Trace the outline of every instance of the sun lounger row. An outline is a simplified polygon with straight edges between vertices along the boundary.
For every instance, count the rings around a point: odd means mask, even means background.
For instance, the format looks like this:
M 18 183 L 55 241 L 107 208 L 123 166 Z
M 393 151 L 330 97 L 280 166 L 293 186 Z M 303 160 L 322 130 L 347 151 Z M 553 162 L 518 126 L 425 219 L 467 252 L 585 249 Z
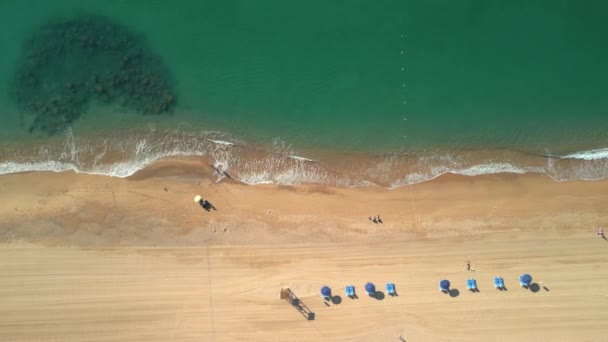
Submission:
M 367 295 L 372 297 L 376 295 L 376 289 L 373 283 L 370 282 L 365 285 L 365 290 Z M 346 285 L 345 290 L 346 296 L 350 298 L 357 298 L 355 291 L 355 285 Z M 330 300 L 332 296 L 331 289 L 327 286 L 323 286 L 321 289 L 321 296 L 326 300 Z M 386 283 L 386 291 L 388 295 L 393 296 L 397 295 L 394 283 L 388 282 L 390 283 Z
M 532 281 L 532 278 L 529 274 L 520 275 L 520 285 L 524 288 L 528 289 Z M 467 289 L 473 292 L 478 292 L 479 290 L 475 279 L 470 278 L 466 280 Z M 439 283 L 439 289 L 441 292 L 448 293 L 450 292 L 450 284 L 449 280 L 443 279 Z M 365 290 L 367 295 L 372 297 L 376 295 L 376 289 L 374 283 L 368 282 L 365 286 Z M 496 289 L 502 290 L 506 290 L 503 277 L 494 277 L 494 285 Z M 345 290 L 346 296 L 350 298 L 356 298 L 355 287 L 354 285 L 346 285 Z M 323 286 L 321 289 L 321 296 L 326 300 L 330 300 L 332 296 L 331 293 L 331 289 L 327 286 Z M 388 295 L 395 296 L 397 295 L 394 283 L 388 282 L 390 283 L 386 283 L 386 291 Z
M 532 277 L 528 274 L 523 274 L 525 275 L 520 276 L 520 284 L 523 288 L 528 289 L 532 281 Z M 506 290 L 504 279 L 501 277 L 494 277 L 494 285 L 496 289 L 502 290 Z M 448 293 L 450 289 L 450 282 L 444 279 L 439 281 L 439 289 L 441 292 Z M 477 284 L 475 279 L 467 279 L 466 283 L 467 285 L 467 289 L 473 292 L 478 292 Z

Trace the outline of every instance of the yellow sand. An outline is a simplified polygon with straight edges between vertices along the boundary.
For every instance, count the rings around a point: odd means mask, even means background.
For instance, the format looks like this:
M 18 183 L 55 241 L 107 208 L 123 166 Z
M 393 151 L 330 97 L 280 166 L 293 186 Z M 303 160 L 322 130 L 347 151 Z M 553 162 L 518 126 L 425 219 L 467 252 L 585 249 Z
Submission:
M 608 181 L 559 183 L 540 176 L 443 177 L 436 181 L 391 191 L 377 188 L 341 189 L 313 186 L 249 186 L 227 183 L 216 184 L 196 171 L 195 161 L 155 167 L 129 180 L 67 173 L 32 173 L 0 177 L 0 288 L 0 341 L 397 341 L 400 335 L 409 341 L 607 341 L 603 325 L 608 317 L 607 256 L 608 242 L 595 235 L 598 226 L 607 222 Z M 289 287 L 316 317 L 311 322 L 278 296 L 282 287 Z M 363 287 L 368 280 L 374 282 L 385 298 L 375 299 L 366 296 Z M 323 284 L 332 287 L 335 303 L 326 306 L 318 293 Z M 519 287 L 518 276 L 528 271 L 534 278 L 533 292 Z M 198 193 L 218 209 L 207 212 L 191 200 Z M 438 291 L 438 280 L 450 279 L 453 290 L 449 296 Z M 493 289 L 493 276 L 504 276 L 507 292 Z M 344 285 L 355 285 L 359 299 L 350 299 L 344 296 Z M 386 296 L 383 284 L 394 281 L 399 297 Z M 466 291 L 466 278 L 476 278 L 480 293 Z M 373 224 L 367 217 L 380 214 L 384 224 Z M 474 271 L 466 271 L 465 260 L 471 260 Z

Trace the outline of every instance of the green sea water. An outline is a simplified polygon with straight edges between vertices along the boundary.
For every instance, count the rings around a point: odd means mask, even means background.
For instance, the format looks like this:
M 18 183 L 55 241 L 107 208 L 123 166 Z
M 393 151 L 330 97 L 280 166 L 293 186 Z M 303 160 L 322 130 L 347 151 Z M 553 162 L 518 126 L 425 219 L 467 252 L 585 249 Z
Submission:
M 175 81 L 178 103 L 172 118 L 149 117 L 126 120 L 118 110 L 86 115 L 73 130 L 75 136 L 162 120 L 167 124 L 193 129 L 220 130 L 250 142 L 269 143 L 278 138 L 287 144 L 305 149 L 378 152 L 407 151 L 434 148 L 510 148 L 537 153 L 561 153 L 608 147 L 608 99 L 607 22 L 608 2 L 596 1 L 451 1 L 447 0 L 415 1 L 313 1 L 249 0 L 107 1 L 34 1 L 0 0 L 0 118 L 2 138 L 30 137 L 26 128 L 19 126 L 19 113 L 9 95 L 10 81 L 22 52 L 23 41 L 49 19 L 68 18 L 87 13 L 110 17 L 146 37 L 151 47 L 166 63 Z

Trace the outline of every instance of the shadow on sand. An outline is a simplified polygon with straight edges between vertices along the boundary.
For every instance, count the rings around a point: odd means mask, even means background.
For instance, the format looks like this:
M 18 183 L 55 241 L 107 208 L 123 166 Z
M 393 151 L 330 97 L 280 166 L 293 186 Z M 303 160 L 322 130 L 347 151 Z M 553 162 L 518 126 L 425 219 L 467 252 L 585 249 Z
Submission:
M 385 296 L 384 292 L 380 291 L 376 291 L 373 297 L 378 300 L 382 300 L 386 297 Z
M 310 310 L 290 289 L 281 289 L 281 298 L 284 299 L 294 307 L 302 316 L 308 320 L 315 320 L 315 313 Z M 330 304 L 325 303 L 328 305 Z
M 210 202 L 206 200 L 201 199 L 199 202 L 199 205 L 204 209 L 209 212 L 212 208 L 215 211 L 217 211 L 217 208 Z
M 529 285 L 529 288 L 531 292 L 536 293 L 540 291 L 540 285 L 536 283 L 533 283 Z
M 458 289 L 450 289 L 448 293 L 449 293 L 450 297 L 454 297 L 452 298 L 458 297 L 460 293 Z
M 341 304 L 342 300 L 341 296 L 332 296 L 331 299 L 332 304 L 337 305 Z

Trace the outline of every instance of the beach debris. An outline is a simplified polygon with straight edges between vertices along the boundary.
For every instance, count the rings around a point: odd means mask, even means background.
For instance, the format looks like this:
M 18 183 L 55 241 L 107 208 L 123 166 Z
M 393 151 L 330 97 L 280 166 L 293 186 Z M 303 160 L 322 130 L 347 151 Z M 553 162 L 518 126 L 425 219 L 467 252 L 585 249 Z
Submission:
M 73 123 L 93 104 L 117 105 L 140 114 L 156 114 L 171 113 L 176 101 L 176 96 L 168 69 L 160 58 L 154 54 L 143 37 L 132 32 L 124 26 L 106 17 L 83 14 L 67 20 L 55 20 L 43 25 L 24 42 L 22 56 L 18 62 L 12 82 L 10 86 L 13 99 L 26 117 L 30 132 L 41 131 L 49 135 L 59 132 Z

